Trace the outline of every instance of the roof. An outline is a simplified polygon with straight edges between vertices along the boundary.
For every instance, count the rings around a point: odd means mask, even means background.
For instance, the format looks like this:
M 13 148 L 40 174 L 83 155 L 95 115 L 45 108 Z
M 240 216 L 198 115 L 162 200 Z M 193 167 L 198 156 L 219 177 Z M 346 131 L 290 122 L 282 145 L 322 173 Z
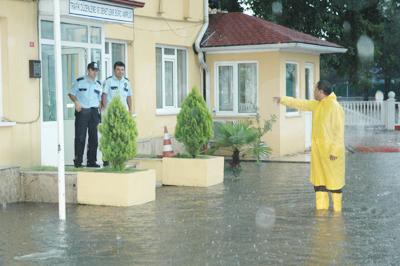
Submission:
M 209 26 L 202 40 L 201 45 L 203 48 L 237 46 L 252 46 L 274 44 L 306 44 L 314 46 L 323 46 L 327 48 L 335 48 L 331 52 L 335 50 L 345 50 L 342 46 L 315 37 L 262 19 L 237 12 L 233 12 L 231 13 L 221 13 L 209 15 Z
M 140 8 L 144 7 L 145 3 L 140 1 L 130 0 L 108 0 L 108 2 L 110 2 L 127 6 L 136 8 Z

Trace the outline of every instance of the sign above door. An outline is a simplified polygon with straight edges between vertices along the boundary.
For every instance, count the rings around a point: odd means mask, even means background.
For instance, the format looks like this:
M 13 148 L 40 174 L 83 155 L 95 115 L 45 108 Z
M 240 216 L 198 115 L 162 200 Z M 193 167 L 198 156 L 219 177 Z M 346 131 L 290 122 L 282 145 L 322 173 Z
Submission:
M 87 17 L 95 19 L 111 21 L 127 23 L 132 23 L 134 16 L 133 12 L 133 8 L 124 7 L 120 6 L 97 2 L 82 0 L 69 0 L 69 14 L 74 16 Z

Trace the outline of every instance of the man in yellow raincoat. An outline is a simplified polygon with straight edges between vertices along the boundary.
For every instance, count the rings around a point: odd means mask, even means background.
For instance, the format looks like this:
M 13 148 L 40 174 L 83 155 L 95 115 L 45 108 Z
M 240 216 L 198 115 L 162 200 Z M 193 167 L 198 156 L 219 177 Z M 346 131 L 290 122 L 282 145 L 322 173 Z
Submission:
M 332 91 L 329 82 L 325 81 L 319 81 L 316 86 L 314 92 L 314 96 L 315 100 L 303 100 L 290 97 L 274 97 L 275 101 L 289 107 L 295 108 L 304 111 L 311 111 L 313 115 L 312 120 L 311 170 L 310 176 L 310 180 L 314 187 L 316 194 L 316 209 L 321 210 L 325 210 L 329 209 L 329 197 L 328 192 L 331 192 L 334 211 L 340 212 L 342 208 L 342 189 L 345 184 L 345 157 L 344 134 L 344 111 L 336 99 L 336 95 Z

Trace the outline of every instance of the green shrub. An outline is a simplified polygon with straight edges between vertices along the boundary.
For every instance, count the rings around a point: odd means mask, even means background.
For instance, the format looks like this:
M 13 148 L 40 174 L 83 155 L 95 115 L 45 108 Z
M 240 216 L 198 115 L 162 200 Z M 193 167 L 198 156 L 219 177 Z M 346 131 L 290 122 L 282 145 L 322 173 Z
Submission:
M 215 145 L 214 149 L 218 149 L 220 147 L 228 148 L 232 150 L 232 159 L 231 166 L 233 169 L 240 168 L 240 155 L 248 151 L 255 157 L 258 164 L 263 156 L 267 156 L 271 153 L 271 149 L 262 141 L 263 136 L 268 132 L 272 130 L 272 126 L 276 121 L 276 116 L 272 115 L 269 120 L 264 120 L 262 125 L 259 114 L 257 113 L 255 126 L 253 126 L 253 122 L 249 120 L 241 121 L 235 121 L 231 123 L 216 123 Z
M 175 135 L 176 139 L 184 144 L 186 150 L 194 159 L 199 154 L 201 150 L 209 141 L 213 135 L 212 124 L 212 117 L 203 98 L 195 87 L 194 87 L 191 92 L 183 102 L 180 113 L 178 114 Z
M 135 121 L 123 105 L 119 97 L 114 97 L 108 107 L 100 125 L 99 128 L 101 134 L 100 145 L 100 149 L 102 152 L 103 160 L 109 161 L 112 168 L 118 171 L 124 171 L 126 161 L 133 158 L 136 154 L 136 146 L 137 130 Z
M 215 140 L 217 147 L 224 147 L 228 148 L 232 150 L 232 159 L 231 166 L 233 169 L 240 168 L 240 154 L 249 149 L 249 145 L 250 145 L 257 140 L 257 133 L 255 129 L 251 127 L 251 121 L 235 121 L 231 123 L 216 123 L 216 133 Z

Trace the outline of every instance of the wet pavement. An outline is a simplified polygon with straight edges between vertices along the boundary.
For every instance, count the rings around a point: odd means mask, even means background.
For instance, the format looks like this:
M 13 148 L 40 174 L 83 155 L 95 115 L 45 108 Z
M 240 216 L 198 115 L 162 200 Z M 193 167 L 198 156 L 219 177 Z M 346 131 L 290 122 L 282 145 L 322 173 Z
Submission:
M 352 127 L 346 127 L 346 144 L 355 147 L 359 146 L 378 147 L 391 147 L 396 148 L 400 147 L 400 131 L 392 131 L 382 130 L 378 128 L 353 127 Z
M 67 223 L 59 223 L 57 204 L 11 204 L 0 208 L 0 265 L 297 265 L 398 265 L 400 261 L 400 166 L 400 153 L 348 154 L 347 183 L 344 196 L 344 209 L 342 215 L 336 216 L 331 212 L 314 212 L 314 193 L 308 182 L 308 164 L 263 163 L 260 167 L 253 163 L 244 163 L 240 179 L 235 179 L 228 173 L 223 184 L 208 188 L 190 188 L 164 187 L 157 189 L 157 201 L 132 208 L 121 208 L 69 205 L 67 209 Z

